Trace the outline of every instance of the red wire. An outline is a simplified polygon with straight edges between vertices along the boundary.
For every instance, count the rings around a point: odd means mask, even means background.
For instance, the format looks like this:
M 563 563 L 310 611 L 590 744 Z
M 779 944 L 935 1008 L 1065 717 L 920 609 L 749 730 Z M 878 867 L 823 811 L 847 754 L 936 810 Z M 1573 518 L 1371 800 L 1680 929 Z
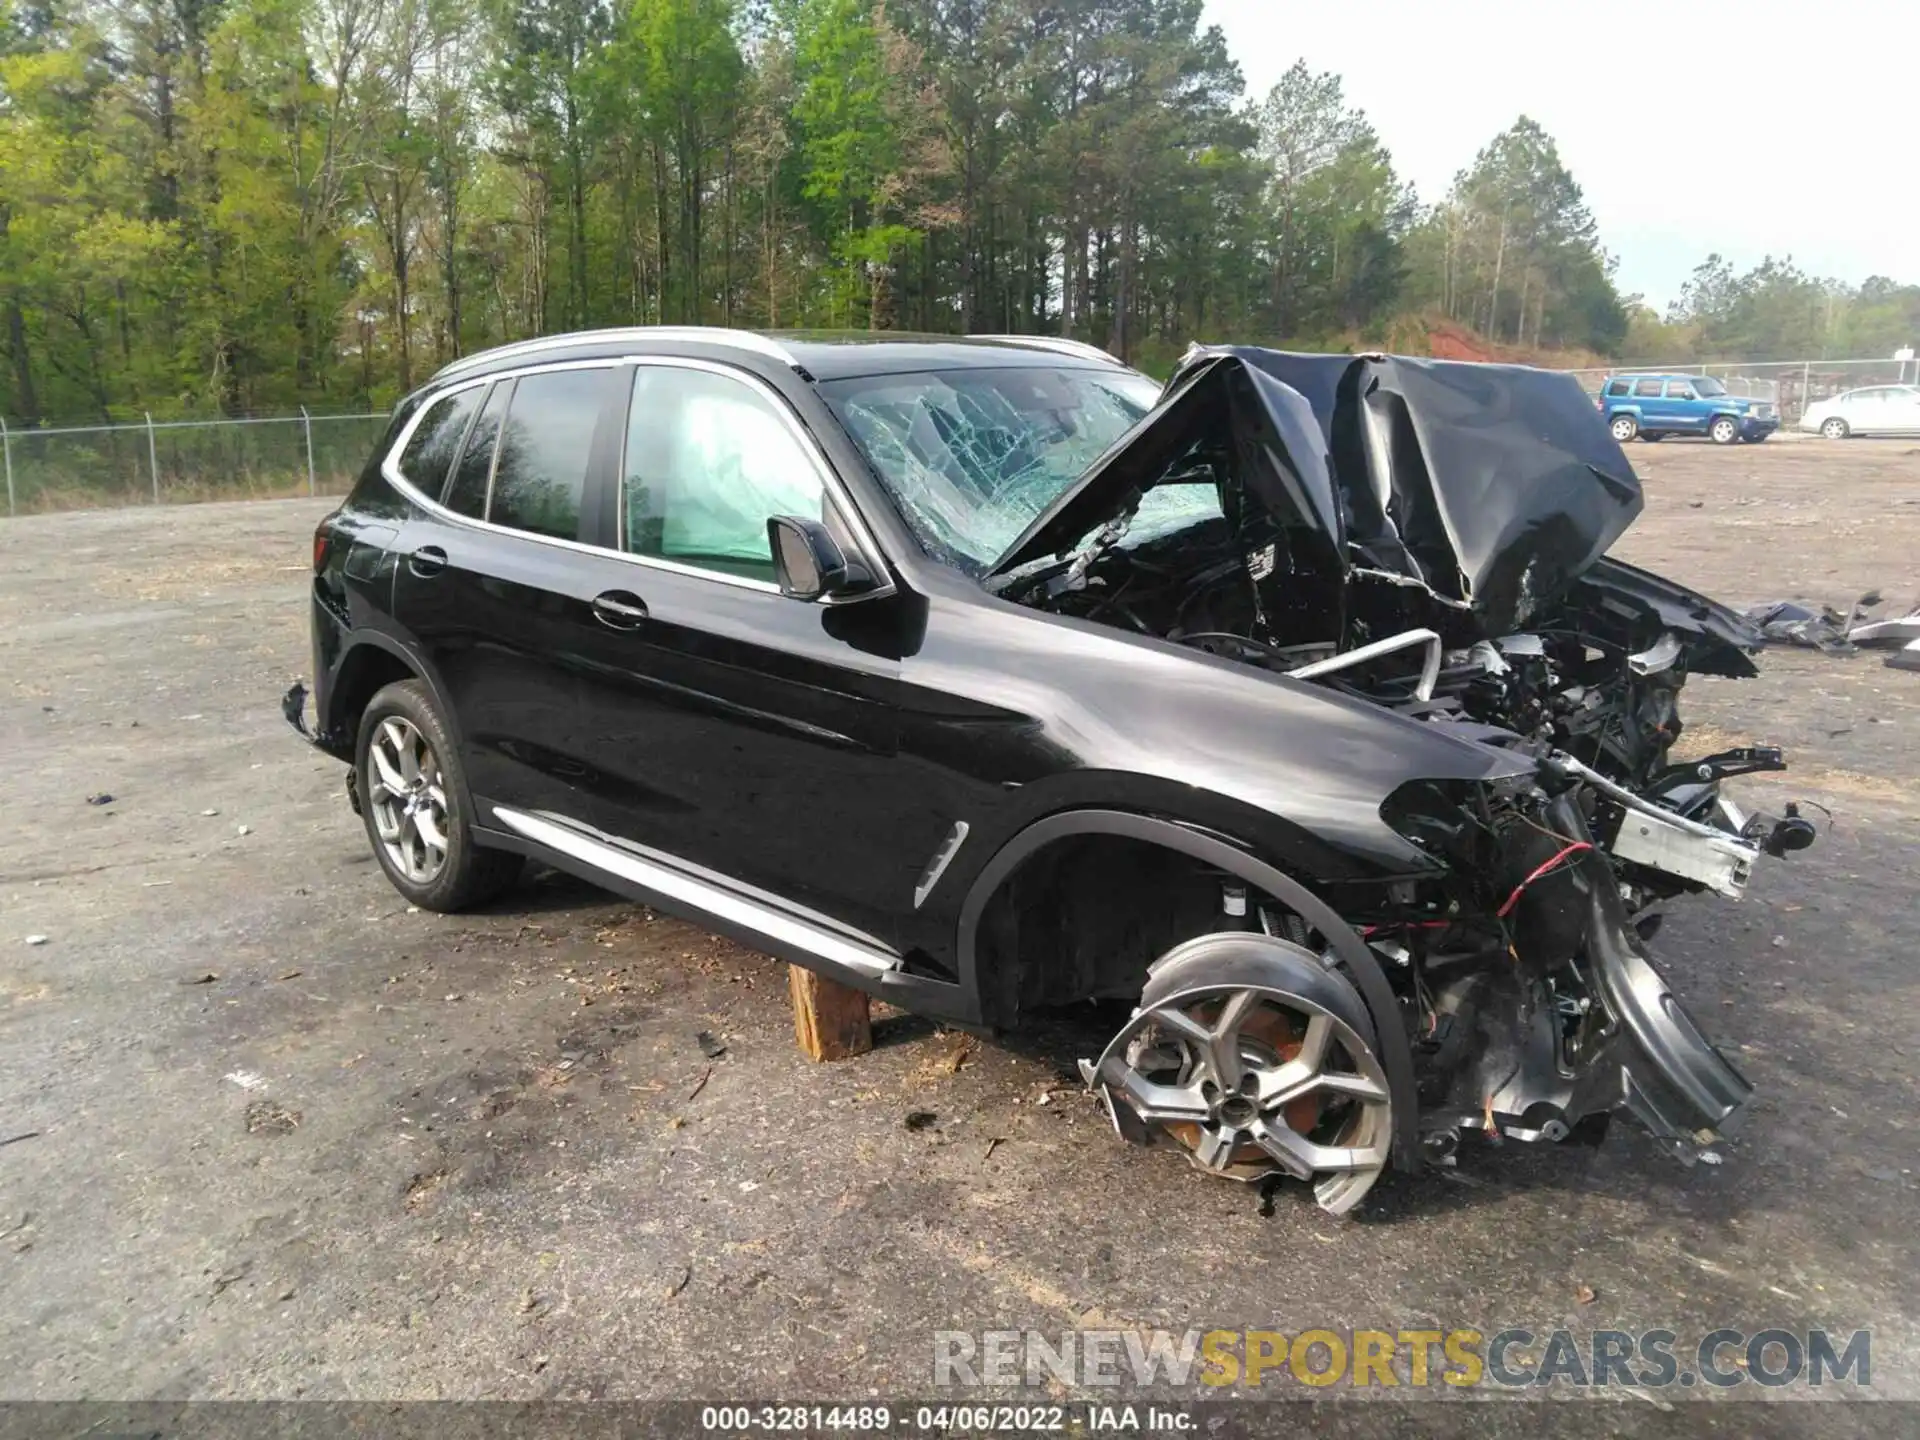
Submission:
M 1512 892 L 1496 913 L 1498 918 L 1504 919 L 1510 914 L 1528 887 L 1552 871 L 1570 856 L 1582 851 L 1588 851 L 1596 848 L 1589 842 L 1580 841 L 1570 844 L 1532 871 Z
M 1577 841 L 1569 844 L 1535 869 L 1517 885 L 1495 914 L 1497 918 L 1504 919 L 1511 913 L 1527 888 L 1560 866 L 1563 861 L 1580 852 L 1594 850 L 1595 846 L 1591 842 Z M 1388 929 L 1445 929 L 1458 922 L 1450 920 L 1419 922 L 1400 922 L 1396 924 L 1360 927 L 1363 938 Z

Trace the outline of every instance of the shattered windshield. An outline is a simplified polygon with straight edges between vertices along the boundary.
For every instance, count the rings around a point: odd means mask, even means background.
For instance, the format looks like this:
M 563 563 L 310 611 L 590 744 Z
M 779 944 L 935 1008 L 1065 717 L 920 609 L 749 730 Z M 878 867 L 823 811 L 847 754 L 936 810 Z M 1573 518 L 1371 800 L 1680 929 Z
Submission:
M 933 556 L 976 575 L 985 571 L 1047 506 L 1153 407 L 1160 387 L 1144 377 L 1129 371 L 1034 366 L 1002 369 L 972 369 L 863 377 L 823 383 L 819 389 L 863 452 L 916 536 Z

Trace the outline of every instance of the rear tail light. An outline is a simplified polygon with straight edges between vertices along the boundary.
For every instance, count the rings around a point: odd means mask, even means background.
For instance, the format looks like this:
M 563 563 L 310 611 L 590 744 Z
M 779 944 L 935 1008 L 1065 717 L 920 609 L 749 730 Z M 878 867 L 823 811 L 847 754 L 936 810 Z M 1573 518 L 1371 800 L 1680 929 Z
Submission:
M 324 573 L 331 546 L 331 530 L 324 524 L 313 533 L 313 569 L 316 574 Z

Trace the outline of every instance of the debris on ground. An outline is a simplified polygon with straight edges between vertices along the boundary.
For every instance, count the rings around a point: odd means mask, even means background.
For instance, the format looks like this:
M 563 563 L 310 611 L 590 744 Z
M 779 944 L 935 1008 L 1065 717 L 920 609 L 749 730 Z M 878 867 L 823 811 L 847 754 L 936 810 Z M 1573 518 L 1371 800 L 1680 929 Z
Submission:
M 8 1146 L 19 1142 L 38 1137 L 41 1132 L 35 1131 L 27 1131 L 0 1140 L 0 1147 Z
M 104 792 L 87 795 L 85 803 L 91 806 L 103 806 L 113 803 L 114 795 Z
M 717 1059 L 726 1054 L 727 1046 L 710 1032 L 704 1030 L 697 1033 L 695 1039 L 703 1055 L 710 1059 Z
M 932 1127 L 936 1122 L 937 1116 L 934 1112 L 921 1110 L 907 1112 L 903 1122 L 908 1130 L 918 1132 Z
M 41 946 L 49 943 L 49 937 L 43 934 L 30 934 L 25 937 L 25 943 L 29 946 Z
M 245 1113 L 246 1130 L 251 1134 L 280 1135 L 292 1133 L 300 1125 L 302 1118 L 300 1112 L 289 1110 L 270 1100 L 256 1100 L 248 1104 Z
M 1853 647 L 1846 634 L 1858 612 L 1858 606 L 1850 613 L 1843 613 L 1828 606 L 1812 607 L 1796 600 L 1776 600 L 1749 607 L 1744 614 L 1759 627 L 1766 644 L 1799 646 L 1836 654 L 1852 653 Z
M 1750 607 L 1745 615 L 1759 627 L 1766 643 L 1794 645 L 1834 654 L 1853 654 L 1858 647 L 1903 647 L 1885 662 L 1891 668 L 1920 669 L 1920 601 L 1906 615 L 1876 620 L 1865 619 L 1867 612 L 1884 602 L 1878 590 L 1861 595 L 1845 614 L 1829 606 L 1814 607 L 1797 600 L 1777 600 Z
M 1597 1298 L 1597 1292 L 1592 1286 L 1583 1283 L 1578 1286 L 1575 1293 L 1576 1301 L 1581 1305 L 1589 1305 L 1595 1302 Z
M 689 1264 L 682 1267 L 681 1272 L 669 1286 L 665 1293 L 665 1298 L 672 1299 L 676 1297 L 685 1290 L 690 1283 L 692 1276 L 692 1268 Z
M 220 978 L 216 972 L 208 971 L 202 971 L 185 978 L 179 983 L 190 986 L 195 986 L 215 983 Z
M 690 1101 L 697 1097 L 703 1090 L 713 1074 L 713 1065 L 708 1065 L 704 1069 L 699 1079 L 687 1096 L 687 1100 Z

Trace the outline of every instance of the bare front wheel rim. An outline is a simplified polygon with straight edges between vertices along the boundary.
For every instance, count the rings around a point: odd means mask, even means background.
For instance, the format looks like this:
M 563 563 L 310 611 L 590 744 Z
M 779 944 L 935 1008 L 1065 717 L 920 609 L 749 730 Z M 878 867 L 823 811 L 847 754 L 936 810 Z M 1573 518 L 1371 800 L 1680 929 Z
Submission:
M 414 885 L 432 884 L 446 864 L 449 828 L 443 776 L 436 754 L 420 730 L 403 716 L 390 716 L 380 721 L 368 750 L 369 803 L 379 841 L 391 866 Z
M 1342 1019 L 1301 996 L 1250 986 L 1185 992 L 1138 1012 L 1102 1056 L 1094 1076 L 1112 1104 L 1124 1104 L 1145 1124 L 1160 1128 L 1186 1148 L 1196 1168 L 1231 1178 L 1254 1181 L 1276 1173 L 1311 1184 L 1321 1205 L 1338 1214 L 1358 1203 L 1387 1166 L 1391 1132 L 1391 1107 L 1385 1075 L 1371 1049 Z

